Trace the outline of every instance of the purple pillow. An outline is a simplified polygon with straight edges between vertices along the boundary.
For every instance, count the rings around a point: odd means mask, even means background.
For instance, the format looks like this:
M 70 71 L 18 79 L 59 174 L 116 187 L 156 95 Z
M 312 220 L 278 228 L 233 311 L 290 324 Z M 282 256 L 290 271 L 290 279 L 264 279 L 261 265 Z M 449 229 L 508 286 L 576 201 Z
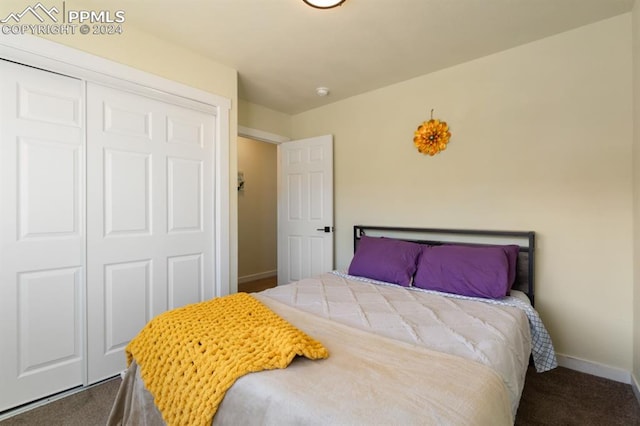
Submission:
M 484 247 L 495 247 L 503 249 L 507 257 L 509 265 L 508 280 L 510 288 L 515 282 L 516 275 L 517 271 L 517 261 L 519 253 L 519 245 L 488 245 Z M 463 243 L 458 245 L 464 245 Z M 446 245 L 451 245 L 450 243 Z M 478 247 L 477 245 L 473 247 Z
M 507 260 L 509 263 L 509 273 L 508 277 L 509 287 L 510 290 L 516 280 L 516 274 L 518 270 L 518 255 L 520 252 L 520 246 L 513 244 L 508 244 L 506 245 L 490 245 L 480 246 L 476 245 L 466 246 L 467 247 L 474 247 L 478 248 L 487 247 L 497 247 L 502 249 L 507 256 Z M 450 245 L 449 243 L 444 245 Z M 457 244 L 460 245 L 465 245 L 463 244 Z
M 442 246 L 423 247 L 423 252 L 419 259 L 417 270 L 413 285 L 420 288 L 475 297 L 490 298 L 501 298 L 507 295 L 510 289 L 509 276 L 509 260 L 506 252 L 502 247 L 484 246 L 442 245 Z
M 394 239 L 369 237 L 363 235 L 360 240 L 348 271 L 350 275 L 360 276 L 404 286 L 409 286 L 416 269 L 417 260 L 422 251 L 422 245 Z
M 504 251 L 507 257 L 509 265 L 509 270 L 508 277 L 509 289 L 515 282 L 516 275 L 517 271 L 517 261 L 519 253 L 519 245 L 504 245 L 502 246 L 495 246 L 497 247 L 501 247 Z

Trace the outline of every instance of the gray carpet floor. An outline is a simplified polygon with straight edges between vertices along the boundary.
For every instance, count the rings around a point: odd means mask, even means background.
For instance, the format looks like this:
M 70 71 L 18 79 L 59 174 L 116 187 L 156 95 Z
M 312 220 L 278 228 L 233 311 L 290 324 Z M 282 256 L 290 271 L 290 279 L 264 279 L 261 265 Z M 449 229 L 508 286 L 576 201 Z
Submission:
M 105 426 L 114 400 L 121 382 L 121 378 L 117 377 L 83 391 L 26 412 L 0 422 L 2 426 L 24 425 L 35 426 Z
M 551 425 L 584 426 L 640 426 L 640 405 L 632 391 L 631 386 L 585 374 L 560 367 L 547 373 L 537 374 L 530 368 L 528 372 L 522 397 L 516 419 L 515 426 Z M 82 426 L 105 425 L 121 379 L 117 378 L 70 396 L 0 422 L 1 426 L 25 425 L 70 426 Z
M 545 373 L 537 374 L 531 366 L 528 371 L 516 419 L 516 426 L 550 425 L 611 426 L 640 426 L 640 403 L 636 398 L 630 385 L 620 383 L 560 367 Z

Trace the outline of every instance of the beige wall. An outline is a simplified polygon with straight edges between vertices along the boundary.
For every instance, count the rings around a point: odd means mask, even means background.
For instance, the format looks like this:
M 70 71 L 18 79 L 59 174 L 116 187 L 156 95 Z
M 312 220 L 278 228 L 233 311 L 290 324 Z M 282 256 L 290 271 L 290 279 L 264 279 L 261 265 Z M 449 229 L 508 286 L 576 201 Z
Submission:
M 245 185 L 244 190 L 238 192 L 238 280 L 258 279 L 267 276 L 274 276 L 277 269 L 277 147 L 273 144 L 240 137 L 238 137 L 238 170 L 244 173 Z
M 636 386 L 640 385 L 640 2 L 636 1 L 632 12 L 633 24 L 633 94 L 634 154 L 634 238 L 634 312 L 634 353 L 633 374 Z M 640 393 L 636 395 L 640 398 Z
M 280 112 L 240 99 L 239 101 L 238 124 L 255 130 L 259 130 L 280 136 L 290 137 L 291 133 L 291 115 Z
M 352 225 L 359 224 L 529 230 L 538 232 L 537 306 L 552 335 L 557 352 L 630 371 L 632 364 L 633 285 L 632 228 L 631 20 L 628 14 L 332 104 L 293 117 L 292 137 L 299 138 L 330 133 L 334 134 L 336 243 L 336 267 L 346 268 L 352 256 Z M 430 109 L 449 123 L 453 135 L 447 151 L 435 157 L 421 156 L 411 141 L 417 125 L 429 118 Z

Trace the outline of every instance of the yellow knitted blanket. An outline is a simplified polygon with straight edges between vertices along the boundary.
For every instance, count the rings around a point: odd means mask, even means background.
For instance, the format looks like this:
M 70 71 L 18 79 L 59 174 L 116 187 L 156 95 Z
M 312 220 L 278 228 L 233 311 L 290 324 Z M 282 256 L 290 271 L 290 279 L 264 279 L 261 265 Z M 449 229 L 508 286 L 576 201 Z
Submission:
M 127 364 L 135 359 L 139 367 L 147 390 L 153 395 L 155 403 L 168 425 L 210 425 L 225 393 L 239 377 L 251 372 L 287 367 L 296 355 L 302 355 L 310 359 L 328 358 L 328 352 L 321 344 L 287 322 L 253 297 L 245 293 L 238 293 L 168 311 L 151 320 L 126 348 Z

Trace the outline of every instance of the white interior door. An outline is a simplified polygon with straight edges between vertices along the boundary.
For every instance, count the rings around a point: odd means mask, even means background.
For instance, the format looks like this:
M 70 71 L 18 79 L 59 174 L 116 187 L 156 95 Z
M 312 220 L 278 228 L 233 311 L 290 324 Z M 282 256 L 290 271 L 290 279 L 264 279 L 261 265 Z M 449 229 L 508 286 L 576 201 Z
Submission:
M 329 271 L 333 269 L 333 136 L 328 135 L 278 144 L 278 284 L 284 284 Z
M 84 192 L 84 121 L 83 84 L 79 80 L 0 60 L 0 411 L 82 384 L 84 378 L 83 309 L 85 269 Z
M 206 113 L 172 105 L 156 100 L 89 83 L 87 87 L 87 125 L 90 136 L 87 151 L 88 218 L 88 303 L 89 383 L 114 375 L 125 368 L 124 347 L 151 318 L 166 310 L 213 297 L 214 280 L 213 261 L 213 147 L 215 131 L 215 116 Z

